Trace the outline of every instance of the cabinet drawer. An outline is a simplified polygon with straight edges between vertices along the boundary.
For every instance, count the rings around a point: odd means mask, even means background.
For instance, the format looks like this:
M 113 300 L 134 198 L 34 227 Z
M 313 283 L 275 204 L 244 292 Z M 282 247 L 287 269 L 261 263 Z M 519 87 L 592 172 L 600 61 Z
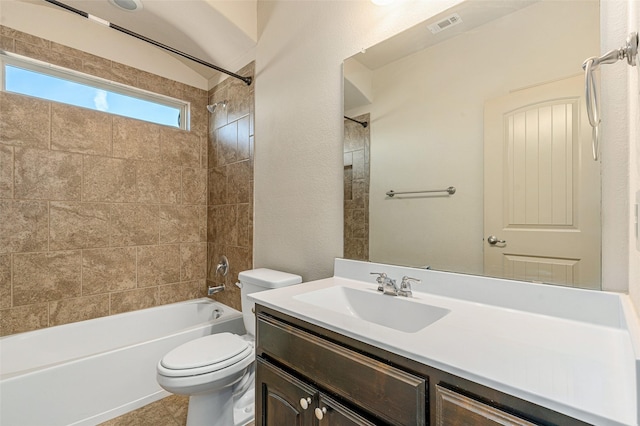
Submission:
M 380 418 L 394 425 L 424 425 L 426 420 L 426 380 L 325 340 L 267 316 L 259 315 L 257 323 L 258 349 L 264 354 L 298 372 L 328 391 L 336 394 Z
M 527 421 L 498 409 L 438 385 L 436 387 L 436 426 L 468 425 L 481 426 L 495 426 L 499 425 L 518 426 L 536 426 L 535 424 Z

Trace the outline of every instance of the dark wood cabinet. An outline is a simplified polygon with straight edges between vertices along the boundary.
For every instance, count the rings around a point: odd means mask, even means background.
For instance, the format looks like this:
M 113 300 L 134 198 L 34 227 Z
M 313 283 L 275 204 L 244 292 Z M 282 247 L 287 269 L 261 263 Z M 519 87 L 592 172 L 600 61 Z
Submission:
M 440 386 L 436 386 L 436 426 L 497 426 L 501 425 L 520 426 L 535 426 L 535 424 L 523 419 L 517 417 L 501 410 Z
M 317 391 L 312 387 L 281 370 L 272 366 L 258 357 L 256 369 L 256 390 L 258 397 L 256 401 L 256 423 L 265 426 L 278 426 L 289 425 L 293 426 L 314 425 L 314 408 L 317 404 Z M 301 399 L 309 404 L 305 410 L 300 404 Z
M 379 425 L 412 426 L 434 425 L 441 426 L 555 426 L 589 426 L 587 423 L 418 362 L 262 306 L 258 304 L 256 308 L 257 319 L 256 334 L 257 371 L 256 378 L 256 425 L 268 426 L 299 425 L 334 426 L 339 425 L 360 426 Z
M 256 384 L 257 393 L 260 397 L 256 401 L 256 425 L 267 426 L 373 426 L 377 424 L 368 420 L 334 399 L 277 367 L 259 358 L 257 359 Z
M 318 407 L 314 409 L 314 412 L 318 421 L 319 426 L 376 426 L 376 424 L 366 419 L 352 410 L 346 407 L 342 404 L 324 393 L 320 393 Z

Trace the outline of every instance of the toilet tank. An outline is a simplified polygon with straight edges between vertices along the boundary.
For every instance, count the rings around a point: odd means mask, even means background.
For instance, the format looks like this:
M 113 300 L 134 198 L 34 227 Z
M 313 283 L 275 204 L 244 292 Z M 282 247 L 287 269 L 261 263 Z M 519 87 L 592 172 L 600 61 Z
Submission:
M 260 268 L 241 272 L 238 275 L 239 281 L 238 285 L 241 289 L 241 303 L 244 322 L 247 333 L 253 336 L 255 335 L 255 316 L 253 312 L 255 304 L 247 299 L 247 295 L 256 292 L 289 286 L 290 285 L 298 284 L 302 282 L 302 277 L 298 275 L 288 273 L 264 268 Z

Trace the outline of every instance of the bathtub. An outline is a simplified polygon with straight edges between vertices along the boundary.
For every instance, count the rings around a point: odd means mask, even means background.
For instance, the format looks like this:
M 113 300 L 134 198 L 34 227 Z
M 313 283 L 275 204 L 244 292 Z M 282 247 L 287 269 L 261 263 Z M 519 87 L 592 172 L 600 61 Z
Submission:
M 173 348 L 187 341 L 209 334 L 227 331 L 243 335 L 244 329 L 241 313 L 225 305 L 204 298 L 44 329 L 0 338 L 0 426 L 15 426 L 95 425 L 170 395 L 156 383 L 156 365 L 160 358 Z

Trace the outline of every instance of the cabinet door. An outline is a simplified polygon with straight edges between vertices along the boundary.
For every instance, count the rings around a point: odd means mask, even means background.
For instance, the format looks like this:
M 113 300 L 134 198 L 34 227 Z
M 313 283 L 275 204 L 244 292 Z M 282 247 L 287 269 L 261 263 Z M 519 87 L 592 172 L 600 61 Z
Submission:
M 315 410 L 316 417 L 318 420 L 318 426 L 375 426 L 376 424 L 369 421 L 343 405 L 324 394 L 320 393 L 318 406 Z
M 527 421 L 458 393 L 437 385 L 436 388 L 436 426 L 535 426 L 535 424 Z
M 314 409 L 317 405 L 317 391 L 312 387 L 261 359 L 257 357 L 256 378 L 256 425 L 269 426 L 292 426 L 315 425 Z

